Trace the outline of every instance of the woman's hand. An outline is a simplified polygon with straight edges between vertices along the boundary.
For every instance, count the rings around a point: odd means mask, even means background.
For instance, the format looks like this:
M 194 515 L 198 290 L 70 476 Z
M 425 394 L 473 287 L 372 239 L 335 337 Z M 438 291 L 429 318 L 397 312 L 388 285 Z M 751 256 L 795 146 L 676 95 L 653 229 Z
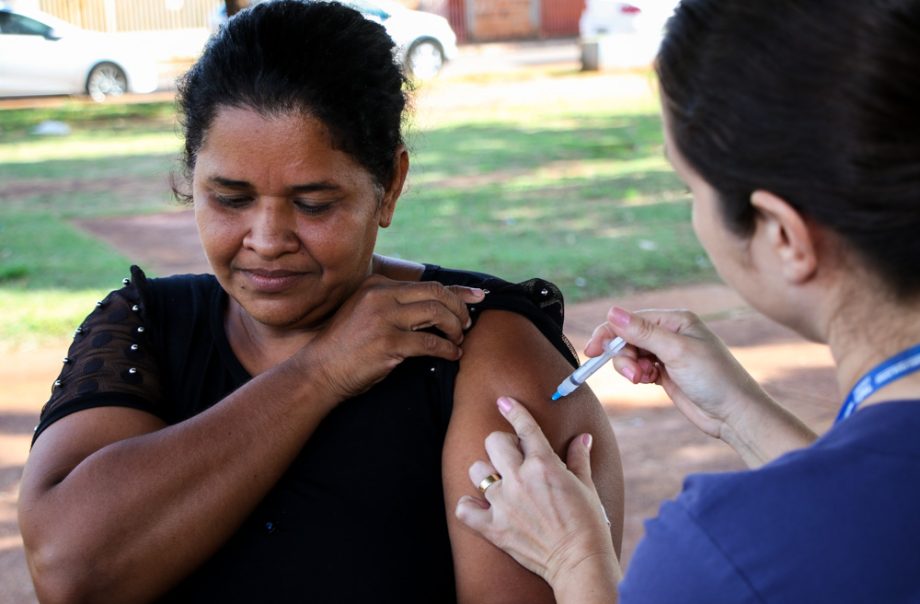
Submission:
M 723 440 L 732 446 L 750 466 L 756 466 L 792 449 L 807 445 L 815 438 L 814 433 L 769 396 L 738 362 L 721 340 L 693 312 L 677 310 L 649 310 L 632 313 L 613 306 L 608 313 L 608 321 L 597 327 L 585 350 L 590 357 L 601 354 L 604 343 L 619 335 L 629 344 L 613 361 L 616 370 L 634 383 L 656 383 L 662 387 L 678 409 L 696 426 L 706 434 Z
M 471 322 L 466 304 L 480 302 L 486 293 L 480 289 L 445 285 L 430 281 L 398 281 L 372 274 L 334 315 L 322 331 L 300 353 L 309 357 L 309 370 L 318 371 L 334 395 L 343 400 L 363 392 L 382 379 L 407 357 L 430 356 L 453 360 L 459 359 L 462 353 L 460 345 Z
M 499 431 L 491 434 L 485 441 L 490 462 L 477 461 L 469 469 L 470 480 L 483 492 L 484 499 L 463 496 L 458 502 L 455 512 L 458 518 L 551 585 L 559 602 L 611 601 L 620 573 L 605 513 L 591 478 L 590 453 L 591 437 L 587 434 L 574 438 L 567 452 L 568 468 L 555 454 L 539 426 L 524 407 L 512 399 L 503 397 L 498 402 L 499 410 L 513 426 L 517 436 Z M 493 475 L 502 477 L 489 485 L 487 477 Z

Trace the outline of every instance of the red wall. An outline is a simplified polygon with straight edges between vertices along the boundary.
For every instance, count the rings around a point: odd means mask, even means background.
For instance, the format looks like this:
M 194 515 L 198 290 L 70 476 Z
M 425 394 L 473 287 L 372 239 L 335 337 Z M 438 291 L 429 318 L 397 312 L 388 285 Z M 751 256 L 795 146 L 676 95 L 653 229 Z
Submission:
M 584 0 L 446 0 L 446 15 L 461 42 L 479 40 L 491 40 L 545 37 L 565 37 L 578 35 L 578 22 L 585 5 Z M 531 20 L 533 3 L 539 3 L 540 15 L 540 26 L 538 30 L 534 30 Z M 445 13 L 443 4 L 438 12 Z M 473 23 L 467 22 L 470 15 L 473 19 Z
M 585 5 L 584 0 L 541 0 L 541 15 L 542 35 L 550 37 L 577 36 L 579 19 Z

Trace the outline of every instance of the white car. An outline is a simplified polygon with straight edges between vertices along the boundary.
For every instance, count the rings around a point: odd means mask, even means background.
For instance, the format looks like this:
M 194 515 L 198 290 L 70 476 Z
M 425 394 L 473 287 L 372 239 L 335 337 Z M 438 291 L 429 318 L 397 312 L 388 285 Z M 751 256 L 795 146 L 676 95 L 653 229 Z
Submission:
M 438 74 L 445 64 L 457 56 L 457 38 L 448 21 L 439 15 L 409 9 L 398 3 L 391 0 L 339 0 L 344 4 L 358 10 L 367 18 L 383 25 L 395 43 L 398 49 L 398 58 L 410 74 L 419 79 L 428 79 Z M 212 14 L 210 21 L 212 32 L 227 21 L 225 4 L 222 2 Z M 263 0 L 252 0 L 250 4 L 257 4 Z
M 0 4 L 0 97 L 72 94 L 86 94 L 98 102 L 127 92 L 147 93 L 157 89 L 159 76 L 157 63 L 140 49 L 131 46 L 127 40 L 116 35 L 84 30 L 50 15 L 36 11 L 15 10 Z
M 651 63 L 658 51 L 667 19 L 671 16 L 677 4 L 677 0 L 634 0 L 627 2 L 616 0 L 588 0 L 579 22 L 579 32 L 582 39 L 599 41 L 603 44 L 607 63 L 621 67 L 641 67 Z

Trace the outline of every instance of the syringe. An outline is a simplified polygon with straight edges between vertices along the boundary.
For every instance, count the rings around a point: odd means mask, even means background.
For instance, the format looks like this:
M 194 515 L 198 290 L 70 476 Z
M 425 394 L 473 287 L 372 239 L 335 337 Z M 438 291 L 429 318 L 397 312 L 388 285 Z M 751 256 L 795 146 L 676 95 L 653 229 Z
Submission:
M 591 358 L 578 368 L 557 387 L 557 391 L 552 395 L 552 400 L 555 401 L 571 393 L 581 385 L 592 375 L 603 366 L 614 356 L 624 348 L 626 343 L 622 338 L 617 337 L 606 344 L 603 354 L 596 357 Z

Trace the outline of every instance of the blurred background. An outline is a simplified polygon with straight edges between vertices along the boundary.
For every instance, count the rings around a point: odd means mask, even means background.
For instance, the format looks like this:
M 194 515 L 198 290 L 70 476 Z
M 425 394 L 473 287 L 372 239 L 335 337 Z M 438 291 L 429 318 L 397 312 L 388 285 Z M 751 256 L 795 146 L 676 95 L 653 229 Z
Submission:
M 797 400 L 804 418 L 819 426 L 828 420 L 813 392 L 823 387 L 835 396 L 827 352 L 766 321 L 720 284 L 691 230 L 689 196 L 664 159 L 652 60 L 674 0 L 404 0 L 348 0 L 388 30 L 412 79 L 413 110 L 406 128 L 413 166 L 392 227 L 380 233 L 379 251 L 389 255 L 492 273 L 513 281 L 542 276 L 561 286 L 566 298 L 566 333 L 579 351 L 613 300 L 626 308 L 687 306 L 704 316 L 774 395 Z M 133 262 L 152 275 L 207 271 L 190 210 L 174 201 L 170 186 L 180 147 L 174 102 L 175 79 L 196 59 L 207 39 L 243 3 L 203 0 L 0 0 L 0 348 L 5 360 L 0 365 L 0 604 L 34 603 L 16 522 L 15 501 L 32 431 L 73 332 L 98 299 L 117 287 Z M 625 563 L 642 533 L 642 518 L 654 515 L 661 500 L 675 494 L 687 472 L 738 468 L 741 464 L 727 447 L 693 432 L 654 387 L 633 388 L 604 370 L 590 382 L 604 404 L 623 449 L 627 486 Z

